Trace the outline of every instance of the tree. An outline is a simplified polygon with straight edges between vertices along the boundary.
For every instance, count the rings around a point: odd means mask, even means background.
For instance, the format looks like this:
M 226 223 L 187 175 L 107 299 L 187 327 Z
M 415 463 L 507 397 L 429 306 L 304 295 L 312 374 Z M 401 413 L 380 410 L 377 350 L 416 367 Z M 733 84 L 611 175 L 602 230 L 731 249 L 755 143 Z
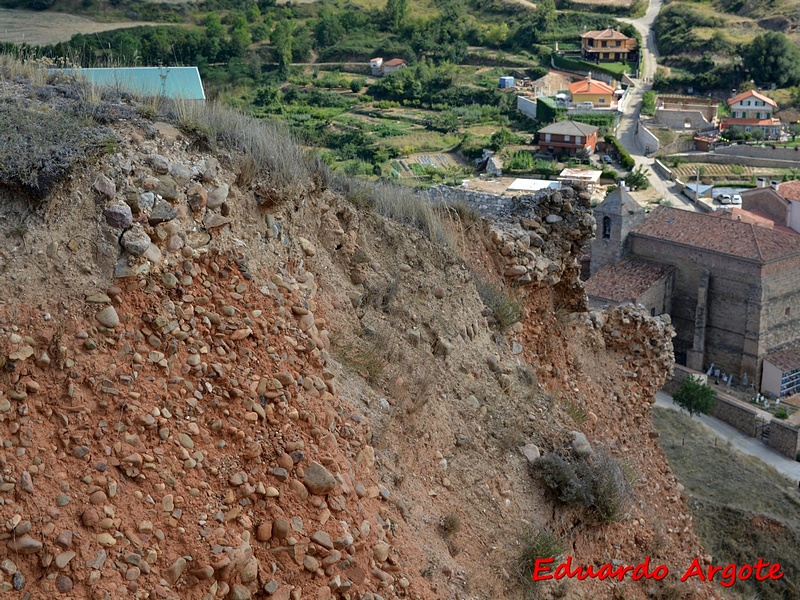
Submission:
M 327 8 L 321 8 L 319 16 L 319 20 L 315 29 L 315 35 L 316 43 L 318 48 L 326 48 L 333 45 L 338 42 L 344 37 L 345 31 L 337 15 Z
M 800 84 L 800 51 L 784 34 L 777 32 L 769 32 L 755 36 L 751 43 L 744 46 L 741 51 L 744 67 L 748 69 L 752 76 L 758 77 L 759 81 L 774 83 L 779 87 L 795 85 Z
M 789 125 L 789 132 L 792 137 L 792 138 L 793 143 L 800 134 L 800 124 L 796 123 L 794 124 Z
M 633 188 L 644 190 L 649 188 L 649 181 L 647 176 L 647 172 L 641 164 L 640 166 L 634 168 L 625 179 L 625 183 Z
M 282 19 L 276 25 L 271 37 L 271 40 L 275 47 L 276 54 L 280 76 L 284 79 L 288 78 L 289 68 L 291 64 L 292 56 L 293 28 L 292 22 L 288 19 Z
M 398 31 L 404 23 L 408 12 L 408 0 L 388 0 L 385 9 L 385 16 L 389 29 L 393 31 Z
M 698 380 L 693 376 L 688 376 L 683 382 L 680 389 L 673 396 L 673 401 L 681 407 L 689 412 L 690 416 L 697 414 L 707 414 L 715 407 L 715 396 L 712 388 Z

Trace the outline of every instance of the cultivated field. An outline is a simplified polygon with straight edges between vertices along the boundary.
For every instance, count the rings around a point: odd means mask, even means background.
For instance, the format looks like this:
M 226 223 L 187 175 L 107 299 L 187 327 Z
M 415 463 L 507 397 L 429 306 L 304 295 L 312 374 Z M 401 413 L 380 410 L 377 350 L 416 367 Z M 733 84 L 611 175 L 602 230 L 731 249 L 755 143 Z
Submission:
M 96 33 L 115 29 L 132 27 L 150 24 L 145 22 L 129 22 L 101 23 L 77 16 L 54 12 L 42 12 L 6 9 L 0 9 L 0 42 L 27 43 L 33 45 L 42 45 L 68 41 L 74 35 L 79 33 L 86 34 Z

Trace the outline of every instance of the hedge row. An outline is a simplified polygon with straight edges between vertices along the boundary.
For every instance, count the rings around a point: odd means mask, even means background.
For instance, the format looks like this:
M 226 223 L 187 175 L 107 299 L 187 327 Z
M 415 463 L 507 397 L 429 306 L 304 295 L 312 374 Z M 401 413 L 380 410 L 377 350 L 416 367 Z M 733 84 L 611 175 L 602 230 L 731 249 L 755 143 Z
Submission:
M 619 158 L 619 162 L 623 168 L 630 170 L 634 168 L 636 163 L 629 153 L 624 148 L 621 144 L 618 139 L 613 136 L 609 135 L 605 137 L 606 143 L 611 144 L 614 148 Z

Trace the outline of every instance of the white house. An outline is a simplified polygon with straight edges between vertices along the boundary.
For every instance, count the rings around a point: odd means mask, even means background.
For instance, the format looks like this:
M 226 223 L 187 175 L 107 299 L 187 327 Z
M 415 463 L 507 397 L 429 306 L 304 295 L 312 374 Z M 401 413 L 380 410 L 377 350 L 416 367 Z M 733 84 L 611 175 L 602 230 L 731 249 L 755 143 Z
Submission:
M 723 130 L 732 126 L 738 126 L 743 128 L 745 132 L 750 132 L 755 128 L 761 129 L 767 138 L 779 138 L 781 130 L 781 120 L 772 117 L 772 112 L 778 108 L 775 101 L 768 97 L 755 91 L 751 90 L 739 94 L 726 100 L 731 112 L 731 117 L 724 119 L 720 125 Z

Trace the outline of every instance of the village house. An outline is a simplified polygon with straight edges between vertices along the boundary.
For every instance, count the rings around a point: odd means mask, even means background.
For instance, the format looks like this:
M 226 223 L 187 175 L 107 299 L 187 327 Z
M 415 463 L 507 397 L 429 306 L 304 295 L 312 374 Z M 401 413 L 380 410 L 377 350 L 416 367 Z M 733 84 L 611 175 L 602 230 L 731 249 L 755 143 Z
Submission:
M 601 203 L 594 211 L 598 226 L 597 239 L 592 243 L 591 276 L 586 284 L 591 301 L 598 303 L 635 301 L 653 313 L 668 312 L 678 333 L 673 342 L 677 362 L 697 371 L 705 371 L 711 363 L 740 381 L 744 375 L 759 387 L 765 361 L 771 353 L 800 342 L 800 235 L 782 229 L 765 227 L 731 215 L 695 213 L 662 206 L 645 217 L 636 209 L 627 210 L 617 199 L 610 208 Z
M 739 94 L 727 100 L 727 104 L 731 112 L 731 116 L 722 120 L 720 126 L 721 130 L 734 126 L 742 127 L 747 134 L 757 128 L 761 130 L 766 138 L 773 139 L 780 137 L 781 129 L 781 120 L 772 116 L 773 111 L 777 110 L 777 103 L 770 98 L 756 91 L 750 90 Z
M 637 40 L 629 37 L 616 30 L 610 29 L 589 31 L 581 35 L 581 55 L 583 59 L 600 62 L 628 62 L 631 52 L 635 50 L 637 45 Z
M 407 66 L 406 61 L 399 58 L 394 58 L 386 61 L 381 57 L 378 57 L 370 59 L 370 72 L 372 76 L 381 76 L 398 70 Z
M 758 178 L 756 188 L 746 190 L 741 193 L 742 199 L 742 209 L 749 212 L 769 219 L 777 227 L 800 233 L 800 181 L 792 181 L 784 182 L 772 181 L 768 186 L 765 178 Z
M 568 86 L 572 102 L 576 104 L 591 102 L 593 107 L 598 108 L 611 108 L 614 97 L 614 88 L 604 82 L 594 79 L 590 76 L 584 79 L 574 82 Z
M 565 120 L 547 126 L 539 130 L 538 135 L 540 149 L 556 154 L 568 154 L 572 156 L 587 156 L 594 153 L 597 142 L 598 127 L 574 121 Z

